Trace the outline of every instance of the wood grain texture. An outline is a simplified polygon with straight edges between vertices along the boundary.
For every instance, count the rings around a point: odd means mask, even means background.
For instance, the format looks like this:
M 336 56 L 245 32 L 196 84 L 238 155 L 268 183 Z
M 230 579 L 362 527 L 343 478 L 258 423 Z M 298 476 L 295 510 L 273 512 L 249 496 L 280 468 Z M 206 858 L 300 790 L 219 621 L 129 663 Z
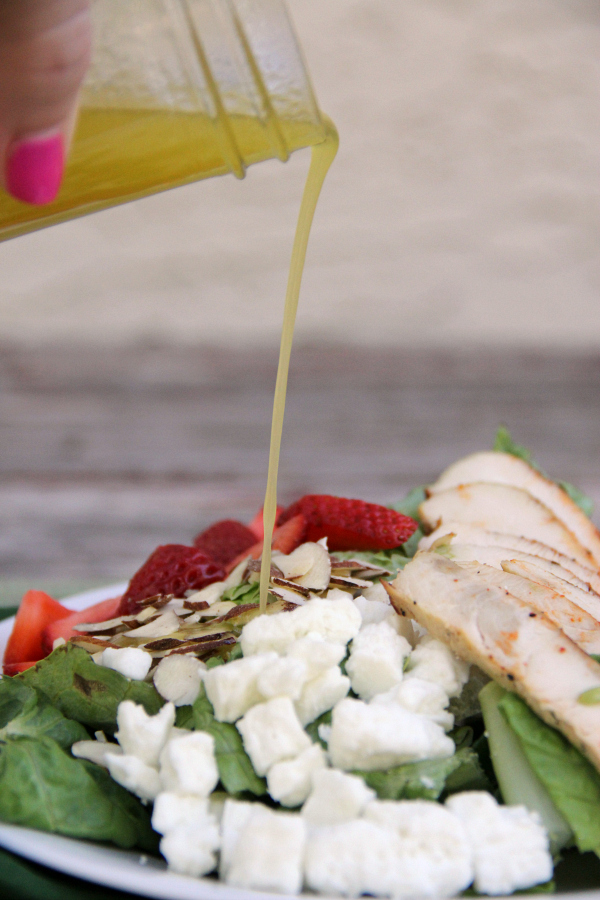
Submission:
M 158 543 L 189 541 L 196 532 L 216 518 L 252 516 L 262 501 L 267 461 L 268 435 L 276 362 L 276 352 L 140 346 L 108 349 L 68 346 L 28 350 L 7 346 L 0 348 L 0 564 L 3 578 L 95 579 L 128 577 Z M 510 352 L 486 348 L 460 353 L 331 346 L 297 348 L 293 356 L 280 477 L 280 498 L 285 504 L 306 491 L 338 493 L 378 501 L 397 499 L 413 486 L 434 479 L 442 468 L 465 453 L 490 447 L 498 424 L 506 423 L 517 440 L 531 447 L 548 474 L 575 482 L 600 502 L 600 354 L 559 355 L 533 351 Z

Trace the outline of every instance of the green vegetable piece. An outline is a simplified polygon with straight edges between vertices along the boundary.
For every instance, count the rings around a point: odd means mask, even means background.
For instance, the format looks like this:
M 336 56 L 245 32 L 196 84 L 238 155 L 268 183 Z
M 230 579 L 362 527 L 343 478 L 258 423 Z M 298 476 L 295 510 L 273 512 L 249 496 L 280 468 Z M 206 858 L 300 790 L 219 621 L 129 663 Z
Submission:
M 505 717 L 500 711 L 499 703 L 510 694 L 493 681 L 488 683 L 479 694 L 489 745 L 492 762 L 504 802 L 509 805 L 524 805 L 530 810 L 538 812 L 549 836 L 552 851 L 555 855 L 561 848 L 569 844 L 573 835 L 571 827 L 555 805 L 547 789 L 537 776 L 524 751 L 517 736 L 510 727 Z
M 15 678 L 34 689 L 39 696 L 54 706 L 64 715 L 96 730 L 103 730 L 112 734 L 116 728 L 116 716 L 119 703 L 126 699 L 141 704 L 151 716 L 158 712 L 164 702 L 152 685 L 141 681 L 131 681 L 116 671 L 96 664 L 85 650 L 66 644 L 56 649 L 50 656 Z
M 592 765 L 564 736 L 537 717 L 520 698 L 508 692 L 499 702 L 499 707 L 517 738 L 529 764 L 546 789 L 556 807 L 572 829 L 577 847 L 581 852 L 592 851 L 600 856 L 600 775 Z
M 351 773 L 358 776 L 376 792 L 379 799 L 399 800 L 404 799 L 420 799 L 437 800 L 445 790 L 449 793 L 459 790 L 485 789 L 482 785 L 488 785 L 487 780 L 480 769 L 477 756 L 470 748 L 463 748 L 450 757 L 443 759 L 430 760 L 398 766 L 385 771 L 368 771 L 356 770 Z M 451 776 L 458 773 L 463 768 L 463 778 L 456 777 L 457 787 L 448 791 L 447 786 Z
M 139 847 L 152 853 L 157 849 L 157 835 L 152 831 L 148 812 L 140 802 L 110 778 L 107 772 L 94 764 L 72 758 L 51 739 L 45 738 L 20 738 L 7 743 L 0 754 L 0 820 L 15 824 L 74 837 L 111 842 L 122 848 Z
M 45 736 L 55 740 L 62 748 L 69 749 L 75 741 L 88 739 L 89 735 L 84 727 L 77 722 L 65 718 L 60 711 L 38 696 L 33 689 L 12 678 L 5 677 L 0 682 L 0 743 L 22 736 L 37 737 Z
M 401 513 L 414 519 L 418 522 L 420 521 L 419 512 L 419 508 L 426 498 L 426 489 L 423 485 L 412 489 L 403 500 L 390 504 L 388 504 L 389 508 Z
M 200 693 L 193 705 L 180 707 L 177 712 L 176 723 L 178 727 L 204 731 L 212 735 L 215 742 L 215 755 L 222 785 L 229 794 L 248 792 L 258 796 L 266 795 L 266 781 L 255 774 L 250 759 L 244 749 L 241 737 L 234 724 L 220 722 L 215 718 L 213 708 L 201 685 Z
M 594 509 L 594 504 L 593 500 L 578 488 L 568 482 L 561 481 L 558 482 L 560 486 L 567 494 L 570 498 L 588 517 L 592 516 Z
M 501 425 L 497 430 L 493 447 L 493 451 L 507 453 L 523 460 L 540 472 L 538 464 L 533 460 L 531 451 L 522 445 L 517 444 L 512 438 L 511 434 L 506 426 Z
M 579 695 L 577 699 L 578 702 L 584 705 L 596 705 L 600 703 L 600 687 L 596 687 L 588 690 Z
M 307 725 L 305 729 L 314 743 L 320 743 L 323 748 L 327 750 L 327 743 L 320 738 L 318 730 L 320 725 L 330 725 L 332 720 L 332 710 L 327 710 L 316 719 Z M 343 660 L 340 668 L 342 668 L 343 674 L 346 674 L 344 664 L 346 660 Z
M 240 604 L 249 604 L 258 602 L 259 591 L 260 589 L 259 582 L 248 583 L 243 581 L 242 583 L 224 592 L 221 598 L 222 601 L 231 601 Z

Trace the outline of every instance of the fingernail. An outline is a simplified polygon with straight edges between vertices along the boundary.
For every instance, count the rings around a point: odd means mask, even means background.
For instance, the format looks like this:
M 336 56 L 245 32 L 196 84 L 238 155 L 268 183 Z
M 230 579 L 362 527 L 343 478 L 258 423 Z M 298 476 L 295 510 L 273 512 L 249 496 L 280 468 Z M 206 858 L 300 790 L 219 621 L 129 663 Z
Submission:
M 52 136 L 39 139 L 27 139 L 16 144 L 11 151 L 6 165 L 6 190 L 15 198 L 30 204 L 41 205 L 49 203 L 56 198 L 60 187 L 64 166 L 64 145 L 62 135 L 56 134 Z

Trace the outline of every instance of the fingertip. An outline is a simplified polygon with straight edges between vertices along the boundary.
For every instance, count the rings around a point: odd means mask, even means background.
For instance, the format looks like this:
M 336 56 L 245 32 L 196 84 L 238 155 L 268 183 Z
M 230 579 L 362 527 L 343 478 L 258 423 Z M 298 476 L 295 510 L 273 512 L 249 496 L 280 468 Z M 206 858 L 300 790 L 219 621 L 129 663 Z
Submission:
M 28 137 L 15 142 L 8 151 L 5 169 L 5 184 L 7 192 L 20 201 L 34 205 L 44 205 L 52 202 L 57 197 L 62 180 L 65 162 L 65 143 L 62 133 L 57 132 L 48 135 Z

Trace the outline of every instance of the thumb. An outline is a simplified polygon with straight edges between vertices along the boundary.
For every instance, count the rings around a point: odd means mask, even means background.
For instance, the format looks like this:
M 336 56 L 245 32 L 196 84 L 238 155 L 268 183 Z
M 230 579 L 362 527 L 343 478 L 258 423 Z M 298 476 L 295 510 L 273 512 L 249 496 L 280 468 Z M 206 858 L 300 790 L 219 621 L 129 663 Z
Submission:
M 45 204 L 55 199 L 61 184 L 66 155 L 76 118 L 78 92 L 89 63 L 91 45 L 90 0 L 0 0 L 0 180 L 6 191 L 19 200 L 34 204 Z

